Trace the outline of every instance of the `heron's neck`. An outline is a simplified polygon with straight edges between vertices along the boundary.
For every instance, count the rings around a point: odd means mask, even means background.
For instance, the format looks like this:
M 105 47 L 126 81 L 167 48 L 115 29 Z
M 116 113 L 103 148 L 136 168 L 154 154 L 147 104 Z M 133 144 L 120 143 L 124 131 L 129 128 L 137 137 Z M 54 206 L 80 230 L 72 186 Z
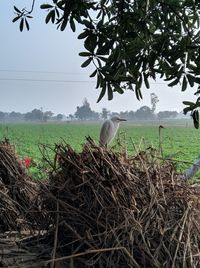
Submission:
M 116 129 L 117 130 L 119 126 L 119 122 L 113 122 L 114 125 Z

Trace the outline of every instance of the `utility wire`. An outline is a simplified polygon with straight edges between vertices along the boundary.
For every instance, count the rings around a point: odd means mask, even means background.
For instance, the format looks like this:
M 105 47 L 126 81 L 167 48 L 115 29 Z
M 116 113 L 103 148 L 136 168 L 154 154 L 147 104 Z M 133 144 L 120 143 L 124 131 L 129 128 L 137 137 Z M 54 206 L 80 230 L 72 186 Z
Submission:
M 0 69 L 0 72 L 4 72 L 17 73 L 41 73 L 54 74 L 58 74 L 73 75 L 90 75 L 90 73 L 73 72 L 69 72 L 55 71 L 42 71 L 26 70 L 14 70 Z
M 50 82 L 69 83 L 93 83 L 97 81 L 92 80 L 69 80 L 51 79 L 40 79 L 22 78 L 6 78 L 2 77 L 4 78 L 0 78 L 0 81 L 19 81 L 38 82 Z M 91 73 L 86 73 L 70 72 L 52 71 L 40 71 L 28 70 L 24 70 L 0 69 L 0 72 L 20 73 L 39 73 L 54 74 L 73 75 L 85 75 L 89 76 L 90 74 Z M 165 84 L 166 86 L 166 82 L 150 82 L 150 84 Z
M 23 78 L 0 78 L 0 81 L 19 81 L 36 82 L 46 82 L 67 83 L 96 83 L 96 81 L 92 80 L 67 80 L 51 79 L 39 79 Z M 161 82 L 151 82 L 150 84 L 165 84 L 167 83 Z
M 96 83 L 96 81 L 78 80 L 65 80 L 49 79 L 37 79 L 21 78 L 0 78 L 0 81 L 21 81 L 36 82 L 52 82 L 67 83 Z
M 70 83 L 93 83 L 96 81 L 88 80 L 69 80 L 51 79 L 38 79 L 20 78 L 0 78 L 1 81 L 19 81 L 38 82 L 51 82 Z M 12 70 L 0 69 L 0 72 L 20 73 L 38 73 L 55 74 L 74 75 L 85 75 L 89 76 L 90 74 L 91 73 L 86 73 L 70 72 L 52 71 L 42 71 L 24 70 Z M 150 82 L 150 84 L 165 84 L 166 86 L 166 82 Z

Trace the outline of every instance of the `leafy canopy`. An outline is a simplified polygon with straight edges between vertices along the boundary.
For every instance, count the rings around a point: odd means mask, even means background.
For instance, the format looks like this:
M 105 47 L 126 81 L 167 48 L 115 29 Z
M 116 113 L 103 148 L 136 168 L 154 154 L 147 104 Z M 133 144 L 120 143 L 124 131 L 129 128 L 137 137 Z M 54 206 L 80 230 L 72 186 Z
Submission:
M 121 94 L 128 89 L 134 91 L 138 100 L 142 99 L 142 94 L 141 89 L 144 84 L 146 88 L 150 87 L 149 80 L 159 77 L 168 82 L 168 86 L 172 87 L 179 84 L 183 92 L 189 87 L 197 86 L 197 98 L 196 103 L 190 102 L 183 102 L 187 106 L 184 110 L 185 113 L 191 112 L 197 129 L 199 126 L 199 116 L 198 107 L 200 107 L 200 99 L 198 95 L 200 91 L 200 32 L 199 28 L 200 22 L 199 14 L 200 10 L 200 2 L 196 0 L 142 0 L 138 1 L 134 0 L 96 0 L 92 1 L 80 0 L 49 0 L 49 3 L 41 5 L 41 9 L 47 11 L 45 22 L 55 24 L 62 32 L 68 25 L 75 33 L 77 24 L 83 25 L 83 31 L 78 35 L 78 39 L 83 39 L 84 43 L 85 51 L 78 53 L 85 59 L 81 67 L 86 67 L 92 63 L 94 66 L 94 71 L 89 77 L 96 77 L 97 83 L 95 87 L 100 89 L 99 102 L 106 93 L 110 101 L 113 97 L 113 93 L 117 92 Z M 31 11 L 21 10 L 15 7 L 16 16 L 13 20 L 13 22 L 20 20 L 20 30 L 22 31 L 25 25 L 29 31 L 29 20 L 35 1 L 33 0 Z

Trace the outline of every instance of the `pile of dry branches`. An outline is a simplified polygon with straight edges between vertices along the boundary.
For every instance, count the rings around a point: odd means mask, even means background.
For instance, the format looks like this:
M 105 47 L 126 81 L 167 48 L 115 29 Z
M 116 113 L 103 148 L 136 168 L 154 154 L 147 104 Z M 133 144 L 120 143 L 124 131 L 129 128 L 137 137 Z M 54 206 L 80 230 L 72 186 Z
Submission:
M 175 168 L 171 163 L 158 160 L 153 150 L 142 152 L 133 157 L 128 157 L 124 154 L 114 152 L 97 147 L 91 141 L 83 149 L 82 153 L 77 153 L 69 146 L 59 145 L 56 150 L 58 166 L 50 175 L 49 182 L 41 187 L 42 210 L 47 211 L 46 224 L 47 232 L 51 237 L 52 254 L 50 259 L 44 265 L 61 262 L 67 267 L 108 267 L 200 267 L 200 195 L 199 188 L 190 186 L 183 180 L 181 175 L 176 173 Z
M 31 179 L 27 172 L 23 166 L 20 162 L 15 153 L 14 147 L 10 145 L 8 141 L 0 142 L 0 231 L 2 232 L 12 230 L 21 230 L 30 226 L 33 222 L 32 214 L 28 214 L 28 210 L 33 207 L 33 202 L 37 195 L 38 191 L 38 187 Z
M 0 150 L 0 267 L 79 267 L 93 267 L 97 268 L 104 267 L 114 268 L 129 267 L 139 268 L 148 267 L 200 267 L 200 192 L 199 187 L 190 186 L 176 170 L 172 163 L 158 159 L 155 151 L 151 149 L 138 153 L 134 156 L 128 158 L 125 153 L 118 153 L 97 147 L 90 139 L 80 154 L 76 152 L 68 145 L 58 145 L 55 150 L 55 161 L 47 182 L 35 185 L 18 159 L 10 143 L 0 143 Z M 23 230 L 29 228 L 28 237 L 22 239 L 18 236 L 15 242 L 7 235 L 3 235 L 5 231 Z M 36 230 L 33 236 L 32 229 Z

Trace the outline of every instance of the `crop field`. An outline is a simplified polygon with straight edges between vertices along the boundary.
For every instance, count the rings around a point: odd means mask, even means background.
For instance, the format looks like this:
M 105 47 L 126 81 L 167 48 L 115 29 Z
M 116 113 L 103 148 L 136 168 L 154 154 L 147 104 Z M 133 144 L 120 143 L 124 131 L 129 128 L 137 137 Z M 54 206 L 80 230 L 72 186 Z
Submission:
M 45 169 L 45 165 L 42 160 L 42 154 L 45 145 L 50 158 L 53 159 L 53 149 L 55 144 L 64 143 L 70 144 L 75 150 L 80 151 L 83 145 L 86 141 L 86 137 L 89 136 L 98 142 L 101 123 L 63 123 L 61 124 L 0 124 L 0 140 L 7 138 L 15 147 L 17 154 L 20 158 L 30 157 L 32 160 L 32 164 L 30 168 L 30 172 L 33 177 L 37 178 L 41 176 L 40 172 Z M 172 122 L 162 122 L 163 127 L 161 130 L 160 140 L 164 158 L 169 158 L 176 162 L 179 170 L 184 170 L 191 165 L 200 154 L 199 150 L 200 132 L 193 127 L 192 124 L 184 123 L 178 125 Z M 129 155 L 135 154 L 136 150 L 141 150 L 151 147 L 159 149 L 159 123 L 154 122 L 153 125 L 145 124 L 123 123 L 120 128 L 118 135 L 111 145 L 116 151 L 118 146 L 115 146 L 118 139 L 124 145 L 126 140 L 127 151 Z

